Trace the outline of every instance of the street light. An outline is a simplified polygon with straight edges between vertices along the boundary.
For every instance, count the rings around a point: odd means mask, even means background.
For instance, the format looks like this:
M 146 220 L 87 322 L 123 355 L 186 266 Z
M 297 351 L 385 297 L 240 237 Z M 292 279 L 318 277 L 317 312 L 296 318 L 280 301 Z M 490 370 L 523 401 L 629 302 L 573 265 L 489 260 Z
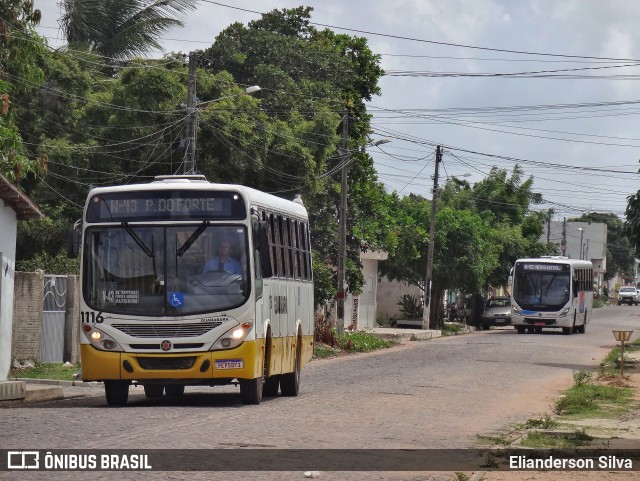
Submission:
M 347 179 L 348 153 L 346 145 L 346 140 L 348 131 L 347 126 L 348 118 L 346 112 L 343 121 L 343 154 L 341 174 L 341 196 L 339 216 L 339 238 L 337 275 L 338 279 L 337 294 L 337 307 L 336 332 L 340 335 L 344 330 L 344 326 L 345 318 L 344 314 L 345 294 L 346 251 L 347 215 Z M 373 146 L 377 146 L 391 142 L 391 139 L 384 138 L 366 145 Z
M 578 228 L 578 232 L 579 230 L 581 234 L 580 241 L 580 260 L 582 260 L 583 256 L 583 241 L 584 229 L 582 228 Z

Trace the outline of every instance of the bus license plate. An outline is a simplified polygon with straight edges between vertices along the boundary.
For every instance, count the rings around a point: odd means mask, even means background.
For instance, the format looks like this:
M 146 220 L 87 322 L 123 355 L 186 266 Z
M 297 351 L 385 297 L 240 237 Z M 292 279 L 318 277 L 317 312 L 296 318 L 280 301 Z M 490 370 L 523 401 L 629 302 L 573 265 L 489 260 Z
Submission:
M 216 369 L 222 369 L 220 370 L 229 369 L 240 369 L 244 367 L 243 360 L 238 359 L 234 360 L 216 360 L 215 365 Z

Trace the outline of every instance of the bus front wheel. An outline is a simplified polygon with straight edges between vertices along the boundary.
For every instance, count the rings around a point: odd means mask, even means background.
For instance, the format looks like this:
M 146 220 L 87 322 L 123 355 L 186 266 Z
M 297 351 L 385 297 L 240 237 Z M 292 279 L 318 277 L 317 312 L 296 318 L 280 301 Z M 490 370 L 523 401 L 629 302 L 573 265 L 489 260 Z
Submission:
M 239 379 L 241 398 L 243 404 L 247 405 L 251 404 L 258 405 L 262 401 L 263 389 L 263 377 L 252 379 Z
M 104 381 L 106 399 L 108 405 L 113 406 L 121 406 L 126 404 L 128 399 L 129 389 L 129 381 Z

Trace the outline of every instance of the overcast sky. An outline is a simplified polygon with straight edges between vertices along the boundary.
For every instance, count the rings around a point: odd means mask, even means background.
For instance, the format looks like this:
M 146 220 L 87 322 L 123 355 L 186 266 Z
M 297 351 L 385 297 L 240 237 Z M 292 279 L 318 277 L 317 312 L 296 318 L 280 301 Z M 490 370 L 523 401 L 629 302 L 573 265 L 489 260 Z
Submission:
M 238 0 L 217 3 L 201 1 L 196 11 L 184 16 L 185 28 L 175 29 L 163 36 L 165 51 L 187 51 L 206 48 L 223 29 L 234 22 L 246 23 L 260 16 L 242 9 L 261 12 L 304 5 L 313 7 L 312 21 L 319 30 L 327 26 L 340 33 L 366 37 L 373 52 L 381 55 L 386 75 L 381 81 L 382 95 L 373 99 L 368 108 L 373 115 L 374 139 L 391 138 L 392 142 L 369 150 L 376 162 L 379 176 L 389 191 L 420 194 L 430 198 L 433 184 L 435 145 L 443 145 L 444 155 L 440 170 L 440 185 L 450 176 L 463 177 L 471 183 L 483 179 L 493 166 L 511 171 L 517 162 L 534 181 L 534 190 L 542 194 L 546 202 L 535 209 L 554 209 L 557 221 L 591 211 L 612 212 L 623 218 L 627 196 L 640 190 L 640 88 L 640 28 L 640 3 L 632 0 L 385 0 L 260 1 Z M 52 46 L 60 46 L 58 26 L 59 10 L 56 0 L 35 0 L 35 6 L 43 12 L 40 30 Z

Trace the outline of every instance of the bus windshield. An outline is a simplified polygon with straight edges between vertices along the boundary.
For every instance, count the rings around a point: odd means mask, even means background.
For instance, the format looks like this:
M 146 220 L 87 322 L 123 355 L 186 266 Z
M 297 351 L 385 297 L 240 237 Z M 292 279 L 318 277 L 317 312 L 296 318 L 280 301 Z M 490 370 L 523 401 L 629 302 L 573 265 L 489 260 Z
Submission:
M 88 306 L 95 310 L 106 312 L 152 316 L 180 316 L 221 311 L 240 306 L 248 299 L 249 290 L 247 257 L 247 233 L 244 226 L 214 224 L 204 221 L 195 225 L 162 226 L 134 225 L 126 222 L 113 226 L 104 225 L 87 228 L 85 239 L 83 269 L 83 295 Z
M 570 270 L 566 269 L 555 271 L 533 270 L 519 270 L 514 287 L 514 299 L 522 309 L 541 310 L 558 310 L 565 306 L 570 300 Z

